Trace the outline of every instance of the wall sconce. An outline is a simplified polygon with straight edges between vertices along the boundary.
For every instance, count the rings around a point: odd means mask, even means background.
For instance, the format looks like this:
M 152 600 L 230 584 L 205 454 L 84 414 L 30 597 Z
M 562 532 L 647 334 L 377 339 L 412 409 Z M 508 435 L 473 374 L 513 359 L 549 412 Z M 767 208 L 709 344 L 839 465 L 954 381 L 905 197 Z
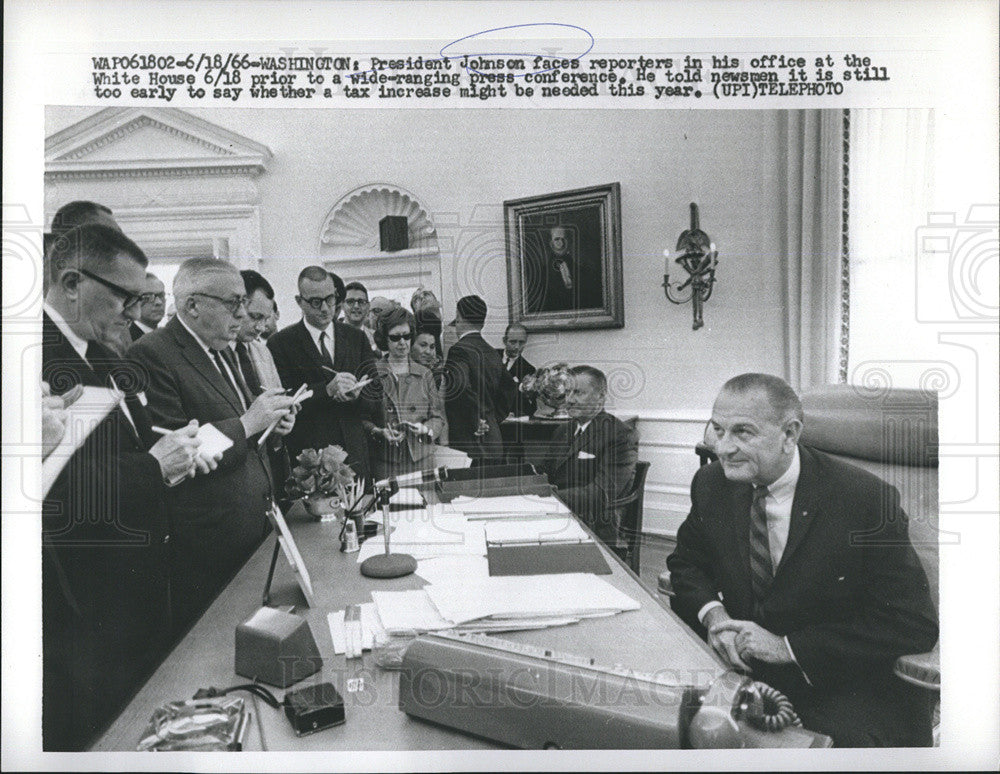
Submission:
M 717 251 L 707 234 L 700 230 L 698 208 L 697 203 L 690 203 L 691 226 L 679 236 L 675 251 L 665 250 L 665 272 L 663 285 L 667 299 L 672 303 L 681 304 L 693 301 L 693 330 L 697 330 L 703 326 L 702 312 L 704 303 L 710 298 L 715 280 L 715 271 L 718 259 Z M 669 275 L 671 259 L 684 269 L 688 276 L 684 281 L 671 283 Z

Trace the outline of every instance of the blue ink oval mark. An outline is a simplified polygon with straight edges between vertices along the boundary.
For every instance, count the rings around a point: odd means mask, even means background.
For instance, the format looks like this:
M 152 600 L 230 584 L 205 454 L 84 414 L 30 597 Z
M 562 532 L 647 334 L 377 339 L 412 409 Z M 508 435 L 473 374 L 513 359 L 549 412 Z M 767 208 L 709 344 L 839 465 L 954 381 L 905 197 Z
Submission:
M 522 57 L 533 56 L 548 59 L 562 59 L 571 60 L 580 59 L 589 53 L 595 45 L 595 39 L 591 33 L 582 27 L 566 23 L 544 22 L 503 26 L 486 30 L 468 35 L 451 42 L 443 47 L 439 52 L 442 59 L 449 59 L 474 56 L 491 57 L 507 56 L 516 57 Z M 505 30 L 527 28 L 530 27 L 557 27 L 578 30 L 586 35 L 589 43 L 586 49 L 576 56 L 568 56 L 559 57 L 555 55 L 535 52 L 505 52 L 446 54 L 446 50 L 464 41 L 475 39 L 488 34 Z M 543 69 L 533 70 L 520 74 L 513 74 L 513 77 L 523 77 L 527 75 L 548 72 L 558 69 L 556 66 Z M 464 69 L 479 74 L 486 74 L 466 65 Z

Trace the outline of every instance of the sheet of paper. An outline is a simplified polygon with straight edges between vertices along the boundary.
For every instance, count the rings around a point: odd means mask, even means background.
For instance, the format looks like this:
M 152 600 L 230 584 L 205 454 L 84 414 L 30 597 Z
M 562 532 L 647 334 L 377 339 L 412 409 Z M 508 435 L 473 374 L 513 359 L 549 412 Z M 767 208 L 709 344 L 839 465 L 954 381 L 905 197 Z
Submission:
M 570 516 L 539 519 L 522 519 L 490 520 L 483 523 L 487 543 L 531 543 L 569 541 L 589 542 L 590 538 L 574 517 Z
M 430 599 L 425 589 L 404 591 L 373 591 L 372 595 L 379 619 L 388 634 L 399 634 L 418 633 L 450 628 L 454 625 L 442 617 Z
M 201 443 L 198 449 L 199 454 L 206 457 L 212 457 L 227 450 L 233 446 L 233 440 L 220 431 L 213 424 L 203 424 L 199 426 L 198 437 Z
M 470 467 L 473 459 L 467 454 L 459 450 L 450 447 L 434 446 L 434 463 L 435 467 L 445 467 L 453 469 L 465 469 Z
M 464 583 L 473 578 L 488 578 L 489 572 L 487 558 L 480 556 L 454 555 L 448 556 L 426 558 L 418 561 L 417 575 L 422 578 L 430 584 Z
M 384 631 L 374 603 L 370 602 L 360 604 L 362 629 L 362 642 L 363 650 L 371 650 L 377 634 Z M 335 655 L 343 655 L 346 651 L 346 637 L 344 627 L 345 610 L 339 610 L 328 614 L 328 624 L 333 642 Z
M 443 618 L 458 623 L 464 623 L 487 617 L 496 619 L 541 617 L 574 616 L 639 609 L 639 603 L 596 575 L 582 573 L 536 576 L 502 576 L 483 579 L 471 579 L 463 585 L 453 584 L 433 585 L 426 587 L 427 594 Z
M 66 432 L 58 445 L 42 463 L 42 496 L 47 495 L 52 486 L 72 456 L 83 444 L 89 435 L 123 398 L 122 393 L 108 388 L 88 386 L 84 386 L 80 396 L 67 410 Z
M 390 551 L 408 554 L 419 560 L 432 557 L 458 555 L 486 556 L 485 534 L 480 523 L 470 522 L 463 516 L 432 514 L 429 510 L 397 512 L 390 514 L 392 530 L 390 537 Z M 365 540 L 358 557 L 359 562 L 385 551 L 381 535 Z
M 469 515 L 502 517 L 507 516 L 525 514 L 567 514 L 571 511 L 554 496 L 528 495 L 509 495 L 493 497 L 470 497 L 462 496 L 454 498 L 450 504 L 453 508 Z

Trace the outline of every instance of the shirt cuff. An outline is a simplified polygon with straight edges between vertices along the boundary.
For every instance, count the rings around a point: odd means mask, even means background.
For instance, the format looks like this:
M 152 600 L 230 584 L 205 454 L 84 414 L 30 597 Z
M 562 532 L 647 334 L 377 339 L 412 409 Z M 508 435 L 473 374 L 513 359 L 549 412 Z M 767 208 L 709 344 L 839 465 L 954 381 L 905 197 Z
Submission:
M 798 667 L 807 684 L 811 687 L 813 685 L 805 672 L 797 660 L 791 645 L 787 636 L 786 635 L 783 639 L 794 664 Z
M 697 613 L 697 617 L 699 621 L 703 625 L 708 612 L 717 607 L 724 607 L 720 601 L 716 600 L 712 600 L 704 605 Z

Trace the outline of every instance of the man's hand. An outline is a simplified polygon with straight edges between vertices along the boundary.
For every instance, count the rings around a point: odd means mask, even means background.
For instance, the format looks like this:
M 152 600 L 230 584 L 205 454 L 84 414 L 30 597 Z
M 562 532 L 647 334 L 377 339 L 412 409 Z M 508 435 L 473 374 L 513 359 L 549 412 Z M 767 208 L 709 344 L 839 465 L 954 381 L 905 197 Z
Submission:
M 730 619 L 713 625 L 709 631 L 710 636 L 733 636 L 739 656 L 743 658 L 753 658 L 766 663 L 775 664 L 793 663 L 793 659 L 783 638 L 770 632 L 753 622 Z
M 338 372 L 331 380 L 326 387 L 327 394 L 335 400 L 340 401 L 346 401 L 352 399 L 348 394 L 354 388 L 357 383 L 357 378 L 352 374 L 348 372 Z
M 42 458 L 46 458 L 59 444 L 65 434 L 68 415 L 63 406 L 62 400 L 57 397 L 42 397 Z
M 197 452 L 200 441 L 197 436 L 199 427 L 197 420 L 191 420 L 188 425 L 163 436 L 148 451 L 158 461 L 164 480 L 174 482 L 193 475 L 199 470 L 204 474 L 217 467 L 217 459 L 201 457 Z
M 729 668 L 748 673 L 752 670 L 742 659 L 736 644 L 736 633 L 720 628 L 725 624 L 733 621 L 723 607 L 718 606 L 709 610 L 705 615 L 703 623 L 708 631 L 708 642 Z
M 289 414 L 289 410 L 293 403 L 292 396 L 287 395 L 281 389 L 273 388 L 265 391 L 257 397 L 240 419 L 248 438 L 264 431 L 276 420 L 282 419 Z
M 275 427 L 272 433 L 277 436 L 284 436 L 290 433 L 294 426 L 297 412 L 296 406 L 291 408 L 282 418 Z

